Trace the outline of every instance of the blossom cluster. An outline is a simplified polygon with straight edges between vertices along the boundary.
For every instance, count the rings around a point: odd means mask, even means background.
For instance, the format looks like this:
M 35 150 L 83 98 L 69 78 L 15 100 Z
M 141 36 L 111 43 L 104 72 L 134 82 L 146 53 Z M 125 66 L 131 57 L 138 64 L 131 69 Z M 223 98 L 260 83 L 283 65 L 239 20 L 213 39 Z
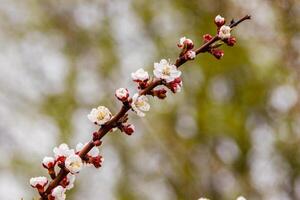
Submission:
M 208 52 L 214 56 L 215 58 L 220 59 L 224 56 L 224 51 L 218 48 L 220 46 L 224 43 L 231 47 L 235 45 L 236 41 L 236 38 L 232 36 L 231 35 L 231 29 L 230 25 L 226 25 L 226 19 L 223 17 L 219 15 L 217 16 L 216 16 L 214 21 L 217 27 L 217 37 L 223 42 L 219 43 L 218 43 L 211 47 Z M 206 34 L 204 35 L 203 36 L 203 42 L 205 43 L 209 41 L 214 38 L 210 34 Z M 230 22 L 233 23 L 234 23 L 234 21 Z
M 146 88 L 152 83 L 154 79 L 162 81 L 166 88 L 169 88 L 174 94 L 180 91 L 182 86 L 181 71 L 177 69 L 177 67 L 169 61 L 163 58 L 160 62 L 154 63 L 154 67 L 153 71 L 154 77 L 150 77 L 149 73 L 142 68 L 139 69 L 131 74 L 131 78 L 137 85 L 137 87 L 140 91 Z M 120 88 L 115 91 L 116 98 L 125 104 L 127 103 L 136 114 L 141 117 L 144 117 L 146 112 L 150 110 L 150 106 L 148 97 L 146 95 L 142 95 L 138 92 L 133 94 L 131 98 L 128 89 L 124 88 Z M 99 108 L 93 108 L 91 112 L 88 116 L 88 119 L 95 124 L 102 126 L 109 121 L 112 117 L 112 115 L 108 108 L 102 106 L 97 107 Z M 130 136 L 134 130 L 134 125 L 125 123 L 119 123 L 116 127 Z M 163 100 L 166 96 L 167 91 L 164 87 L 159 89 L 153 89 L 148 93 Z
M 42 163 L 43 167 L 47 169 L 51 178 L 55 179 L 56 175 L 55 170 L 55 166 L 66 169 L 69 173 L 55 188 L 53 188 L 49 197 L 52 200 L 64 200 L 66 196 L 65 192 L 73 187 L 76 175 L 81 170 L 84 165 L 88 166 L 93 165 L 97 168 L 101 167 L 103 160 L 102 156 L 99 155 L 99 150 L 97 147 L 93 147 L 82 159 L 79 154 L 87 144 L 83 144 L 81 143 L 77 144 L 76 149 L 70 149 L 68 145 L 64 143 L 53 149 L 54 157 L 44 157 Z M 131 74 L 132 80 L 138 84 L 138 89 L 141 90 L 149 86 L 154 79 L 162 81 L 165 86 L 175 93 L 180 91 L 181 86 L 182 88 L 181 73 L 177 68 L 177 67 L 163 58 L 159 63 L 154 63 L 154 67 L 153 71 L 154 77 L 150 78 L 148 72 L 141 68 Z M 138 93 L 133 94 L 131 98 L 130 97 L 128 89 L 124 88 L 120 88 L 115 91 L 115 95 L 117 99 L 125 104 L 128 104 L 130 107 L 138 116 L 143 117 L 145 116 L 145 112 L 149 111 L 150 107 L 149 101 L 147 95 L 141 95 Z M 103 106 L 98 106 L 97 108 L 93 108 L 87 117 L 92 123 L 99 126 L 103 126 L 112 119 L 113 116 L 109 109 Z M 127 123 L 127 118 L 115 124 L 115 126 L 110 130 L 115 130 L 116 128 L 130 136 L 135 130 L 134 125 Z M 45 191 L 45 187 L 48 183 L 48 179 L 45 177 L 35 177 L 30 179 L 31 186 L 38 189 L 41 194 Z M 153 89 L 149 94 L 156 96 L 161 99 L 166 98 L 166 89 L 162 88 L 157 90 Z
M 137 70 L 131 74 L 132 81 L 137 84 L 137 92 L 131 94 L 127 88 L 120 88 L 115 91 L 115 97 L 123 104 L 121 109 L 117 114 L 113 115 L 107 107 L 103 106 L 99 106 L 91 110 L 87 117 L 93 124 L 99 126 L 99 130 L 93 133 L 93 137 L 91 141 L 85 144 L 79 143 L 75 149 L 70 149 L 68 145 L 64 143 L 53 149 L 54 157 L 43 157 L 42 166 L 47 170 L 52 180 L 51 182 L 45 177 L 35 177 L 30 179 L 30 185 L 38 190 L 42 200 L 62 200 L 66 199 L 66 191 L 74 187 L 76 176 L 84 166 L 93 166 L 96 168 L 100 168 L 104 158 L 99 154 L 98 146 L 102 144 L 101 139 L 108 133 L 118 129 L 122 132 L 128 135 L 132 135 L 135 130 L 135 125 L 128 123 L 128 115 L 127 113 L 130 109 L 140 117 L 144 117 L 146 112 L 150 111 L 150 104 L 147 95 L 163 99 L 167 98 L 167 89 L 174 93 L 180 92 L 183 85 L 181 77 L 181 71 L 177 68 L 187 61 L 194 60 L 198 53 L 208 52 L 219 59 L 225 54 L 218 47 L 225 43 L 230 46 L 234 45 L 236 40 L 231 34 L 231 28 L 246 19 L 250 19 L 250 15 L 247 15 L 236 23 L 232 21 L 229 26 L 225 25 L 225 19 L 219 15 L 215 19 L 215 23 L 217 27 L 217 35 L 214 37 L 206 33 L 203 37 L 204 44 L 199 49 L 194 49 L 194 44 L 192 40 L 183 36 L 177 45 L 180 50 L 179 56 L 174 64 L 169 60 L 163 59 L 153 64 L 153 76 L 142 68 Z M 60 171 L 57 172 L 60 167 Z
M 44 157 L 42 161 L 42 166 L 49 171 L 48 172 L 52 179 L 55 179 L 56 175 L 55 168 L 63 168 L 69 172 L 66 177 L 63 178 L 59 184 L 59 185 L 52 189 L 51 194 L 47 197 L 51 200 L 62 200 L 66 199 L 66 193 L 65 195 L 66 190 L 69 190 L 73 188 L 76 177 L 76 174 L 78 174 L 84 166 L 94 165 L 96 168 L 100 167 L 103 160 L 102 156 L 99 155 L 99 149 L 96 147 L 92 148 L 92 149 L 83 159 L 79 156 L 79 152 L 83 149 L 84 145 L 81 143 L 77 144 L 76 149 L 70 149 L 67 144 L 64 143 L 53 149 L 54 157 Z M 49 181 L 46 177 L 41 176 L 39 177 L 34 177 L 30 179 L 30 185 L 38 190 L 40 194 L 44 194 L 43 193 Z

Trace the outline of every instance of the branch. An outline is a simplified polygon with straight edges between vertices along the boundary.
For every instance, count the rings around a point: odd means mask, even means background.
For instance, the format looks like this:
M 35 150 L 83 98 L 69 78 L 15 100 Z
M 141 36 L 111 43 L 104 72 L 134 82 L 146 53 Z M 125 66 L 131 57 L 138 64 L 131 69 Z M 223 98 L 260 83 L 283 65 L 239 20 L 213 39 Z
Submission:
M 198 54 L 206 52 L 210 53 L 219 59 L 217 51 L 222 51 L 215 48 L 219 45 L 215 45 L 217 41 L 222 41 L 230 46 L 232 46 L 229 40 L 234 38 L 230 36 L 230 29 L 233 28 L 242 22 L 251 18 L 250 15 L 247 15 L 235 22 L 233 22 L 228 26 L 225 25 L 225 19 L 220 16 L 216 16 L 215 22 L 218 28 L 217 31 L 219 32 L 213 38 L 211 35 L 207 41 L 208 34 L 204 40 L 204 44 L 197 49 L 193 50 L 194 45 L 191 40 L 183 38 L 178 45 L 182 50 L 179 56 L 174 65 L 178 68 L 182 65 L 188 61 L 193 60 Z M 100 127 L 99 130 L 93 133 L 93 139 L 84 146 L 78 154 L 78 155 L 83 161 L 87 160 L 87 156 L 91 149 L 96 146 L 100 146 L 102 142 L 101 141 L 104 136 L 114 128 L 119 128 L 122 123 L 127 121 L 127 113 L 132 107 L 133 98 L 129 98 L 122 102 L 124 103 L 118 113 Z M 176 80 L 169 82 L 161 78 L 156 77 L 149 81 L 143 82 L 144 81 L 139 82 L 139 96 L 148 95 L 156 96 L 159 98 L 164 98 L 164 95 L 160 96 L 154 90 L 157 86 L 162 85 L 166 86 L 170 89 L 175 93 L 177 88 L 174 89 L 174 83 L 176 87 L 182 86 L 180 84 L 181 80 Z M 64 160 L 60 165 L 60 170 L 56 177 L 50 182 L 48 186 L 44 191 L 40 193 L 41 200 L 55 199 L 51 195 L 52 190 L 58 186 L 66 177 L 70 172 L 65 165 Z M 225 38 L 222 34 L 226 27 L 229 27 L 229 37 Z M 54 166 L 55 163 L 59 161 L 55 161 Z M 235 37 L 234 42 L 235 44 Z

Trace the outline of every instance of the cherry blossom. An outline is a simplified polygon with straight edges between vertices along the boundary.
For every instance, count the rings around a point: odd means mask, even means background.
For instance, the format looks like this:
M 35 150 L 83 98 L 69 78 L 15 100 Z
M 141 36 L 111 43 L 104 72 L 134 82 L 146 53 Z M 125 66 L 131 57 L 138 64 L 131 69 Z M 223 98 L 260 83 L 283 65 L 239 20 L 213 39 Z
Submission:
M 150 107 L 150 104 L 148 102 L 148 98 L 144 95 L 139 95 L 137 92 L 132 98 L 132 102 L 131 106 L 133 110 L 137 113 L 138 116 L 143 117 L 145 116 L 144 112 L 149 111 Z
M 166 81 L 167 83 L 171 82 L 175 79 L 181 76 L 181 71 L 179 71 L 175 65 L 169 63 L 167 60 L 163 59 L 158 63 L 154 63 L 154 69 L 153 74 L 154 72 L 155 77 Z
M 226 39 L 230 38 L 231 34 L 231 28 L 229 26 L 223 25 L 220 29 L 218 35 L 221 39 Z
M 98 125 L 102 125 L 109 121 L 111 119 L 112 115 L 108 108 L 107 108 L 103 106 L 99 106 L 98 108 L 93 108 L 90 113 L 89 115 L 88 113 L 88 119 L 92 122 Z
M 72 174 L 79 173 L 79 172 L 82 168 L 83 165 L 82 160 L 78 155 L 74 154 L 66 158 L 65 162 L 65 166 Z

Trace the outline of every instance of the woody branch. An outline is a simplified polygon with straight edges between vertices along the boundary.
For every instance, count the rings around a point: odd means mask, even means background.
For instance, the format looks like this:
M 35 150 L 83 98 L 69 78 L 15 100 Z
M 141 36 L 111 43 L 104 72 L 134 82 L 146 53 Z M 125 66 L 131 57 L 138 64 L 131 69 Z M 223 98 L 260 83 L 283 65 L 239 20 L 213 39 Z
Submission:
M 247 15 L 236 21 L 232 20 L 229 25 L 225 25 L 225 19 L 219 15 L 214 20 L 217 27 L 217 33 L 214 37 L 206 33 L 203 37 L 203 45 L 195 50 L 193 41 L 184 37 L 180 39 L 178 46 L 181 50 L 179 56 L 174 64 L 164 59 L 159 62 L 154 64 L 154 78 L 150 78 L 147 71 L 140 69 L 131 74 L 132 78 L 138 85 L 139 92 L 129 98 L 129 91 L 124 88 L 120 88 L 116 91 L 115 95 L 123 104 L 119 112 L 113 116 L 107 108 L 103 106 L 99 106 L 98 108 L 94 108 L 88 116 L 91 121 L 100 127 L 98 131 L 94 132 L 92 140 L 85 144 L 78 143 L 76 150 L 70 149 L 65 143 L 53 149 L 55 157 L 45 157 L 43 161 L 43 166 L 47 169 L 52 180 L 49 184 L 47 177 L 35 177 L 30 180 L 31 186 L 37 189 L 40 195 L 40 200 L 64 200 L 66 197 L 65 192 L 73 187 L 75 176 L 82 168 L 83 164 L 89 165 L 93 165 L 97 168 L 102 166 L 103 158 L 99 154 L 98 146 L 102 144 L 102 139 L 107 133 L 117 129 L 130 136 L 134 131 L 134 125 L 127 123 L 129 110 L 133 110 L 138 115 L 143 117 L 145 112 L 149 110 L 150 106 L 148 103 L 147 94 L 163 100 L 166 96 L 167 91 L 165 88 L 159 89 L 154 89 L 158 86 L 162 85 L 169 89 L 174 93 L 179 92 L 182 86 L 182 81 L 180 77 L 181 73 L 178 68 L 186 62 L 194 59 L 198 54 L 208 52 L 218 59 L 222 58 L 224 54 L 223 50 L 219 49 L 222 44 L 226 44 L 233 47 L 236 42 L 235 37 L 231 36 L 231 30 L 242 22 L 251 18 L 251 16 Z M 57 175 L 55 171 L 55 167 L 61 168 Z

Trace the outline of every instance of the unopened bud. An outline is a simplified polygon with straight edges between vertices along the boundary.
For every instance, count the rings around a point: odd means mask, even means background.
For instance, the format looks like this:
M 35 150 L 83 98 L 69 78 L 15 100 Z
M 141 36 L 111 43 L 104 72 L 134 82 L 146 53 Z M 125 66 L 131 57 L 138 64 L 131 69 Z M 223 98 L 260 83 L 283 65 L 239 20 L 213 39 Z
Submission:
M 179 44 L 177 46 L 182 49 L 186 49 L 189 50 L 194 48 L 194 44 L 192 40 L 185 37 L 181 37 L 183 38 L 180 38 Z
M 229 37 L 228 39 L 224 41 L 228 46 L 234 46 L 236 42 L 236 38 L 234 37 Z
M 135 126 L 132 124 L 126 124 L 128 125 L 123 125 L 122 127 L 122 131 L 128 135 L 131 135 L 135 130 Z
M 212 55 L 216 57 L 214 58 L 221 59 L 224 55 L 224 51 L 219 49 L 212 49 L 211 52 Z
M 120 88 L 116 90 L 115 95 L 119 100 L 123 102 L 128 100 L 129 94 L 128 89 L 122 88 Z
M 196 55 L 195 51 L 190 50 L 188 51 L 187 51 L 185 55 L 184 55 L 186 60 L 191 60 L 195 59 Z
M 225 23 L 225 18 L 221 17 L 223 16 L 218 15 L 216 16 L 214 21 L 217 26 L 220 27 L 224 25 Z
M 203 34 L 203 39 L 204 43 L 208 42 L 209 41 L 214 37 L 209 34 L 205 34 L 204 36 Z

